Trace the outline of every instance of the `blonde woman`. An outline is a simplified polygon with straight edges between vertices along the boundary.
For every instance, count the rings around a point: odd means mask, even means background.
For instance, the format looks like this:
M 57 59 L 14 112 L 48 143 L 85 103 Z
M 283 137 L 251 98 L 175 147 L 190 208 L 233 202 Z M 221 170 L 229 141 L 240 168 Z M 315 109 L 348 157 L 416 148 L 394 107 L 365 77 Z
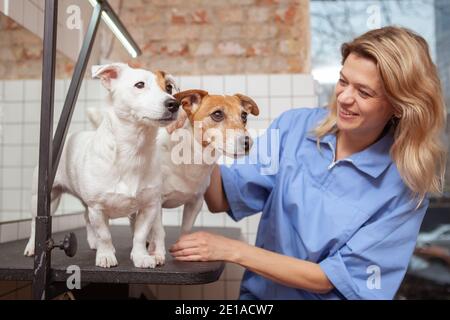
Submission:
M 439 79 L 425 40 L 410 30 L 397 27 L 386 27 L 368 32 L 341 47 L 343 65 L 333 98 L 328 108 L 296 109 L 286 112 L 273 122 L 268 131 L 279 130 L 279 149 L 271 154 L 280 158 L 279 170 L 271 175 L 264 174 L 262 163 L 216 167 L 213 173 L 210 186 L 205 195 L 205 199 L 211 212 L 227 211 L 235 221 L 262 211 L 255 247 L 242 242 L 203 232 L 192 233 L 181 238 L 170 250 L 177 260 L 194 261 L 225 260 L 247 268 L 241 284 L 240 299 L 392 299 L 404 276 L 413 251 L 421 223 L 429 203 L 428 195 L 442 192 L 446 152 L 443 142 L 445 111 Z M 260 148 L 253 147 L 252 152 L 257 153 Z

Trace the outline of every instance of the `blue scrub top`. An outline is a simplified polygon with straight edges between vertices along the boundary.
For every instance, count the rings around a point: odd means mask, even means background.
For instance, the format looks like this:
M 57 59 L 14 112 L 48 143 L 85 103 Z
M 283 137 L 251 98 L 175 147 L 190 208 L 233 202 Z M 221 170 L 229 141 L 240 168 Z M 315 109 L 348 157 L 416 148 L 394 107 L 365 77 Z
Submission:
M 416 211 L 417 201 L 413 201 L 409 190 L 402 180 L 389 154 L 389 150 L 393 142 L 392 134 L 388 133 L 366 149 L 335 162 L 336 134 L 328 134 L 321 138 L 319 151 L 316 137 L 310 132 L 329 113 L 328 108 L 303 108 L 287 111 L 274 121 L 264 135 L 257 139 L 250 154 L 245 158 L 246 164 L 235 163 L 229 167 L 224 165 L 220 167 L 224 190 L 230 206 L 229 215 L 236 221 L 262 211 L 257 233 L 256 246 L 285 255 L 318 263 L 336 289 L 326 294 L 318 294 L 281 285 L 246 269 L 241 285 L 240 299 L 392 299 L 404 277 L 429 200 L 425 199 Z

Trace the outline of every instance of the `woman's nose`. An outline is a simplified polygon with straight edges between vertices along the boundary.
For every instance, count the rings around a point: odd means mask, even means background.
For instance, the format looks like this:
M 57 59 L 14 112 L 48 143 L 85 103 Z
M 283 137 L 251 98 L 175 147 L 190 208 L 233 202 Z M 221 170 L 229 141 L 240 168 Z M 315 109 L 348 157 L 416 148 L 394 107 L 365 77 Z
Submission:
M 354 100 L 354 96 L 353 89 L 349 87 L 348 87 L 343 90 L 343 91 L 339 93 L 337 97 L 337 101 L 342 104 L 353 104 Z

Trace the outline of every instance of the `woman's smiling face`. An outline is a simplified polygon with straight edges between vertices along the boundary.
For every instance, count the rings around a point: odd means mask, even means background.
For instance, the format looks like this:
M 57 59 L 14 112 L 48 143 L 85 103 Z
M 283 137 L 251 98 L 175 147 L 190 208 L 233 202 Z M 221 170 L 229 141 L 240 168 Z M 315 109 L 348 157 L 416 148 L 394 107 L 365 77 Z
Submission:
M 337 126 L 340 132 L 356 137 L 373 141 L 378 137 L 389 120 L 393 115 L 393 109 L 386 96 L 380 76 L 375 63 L 371 60 L 351 53 L 345 61 L 340 74 L 340 78 L 336 86 L 335 90 L 337 106 Z

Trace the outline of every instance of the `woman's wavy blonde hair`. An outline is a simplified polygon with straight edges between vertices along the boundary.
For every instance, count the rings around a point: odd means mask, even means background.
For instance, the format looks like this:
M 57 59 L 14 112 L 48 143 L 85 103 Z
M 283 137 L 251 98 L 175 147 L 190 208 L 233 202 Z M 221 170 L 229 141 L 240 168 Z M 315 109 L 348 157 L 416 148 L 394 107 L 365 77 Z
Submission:
M 350 42 L 342 44 L 342 65 L 351 53 L 374 61 L 383 82 L 386 95 L 394 110 L 394 117 L 391 121 L 394 134 L 394 142 L 390 150 L 391 157 L 396 165 L 403 180 L 412 192 L 412 197 L 418 200 L 418 208 L 428 192 L 432 193 L 441 194 L 443 190 L 447 150 L 445 145 L 444 130 L 446 122 L 446 111 L 441 86 L 436 67 L 431 59 L 427 42 L 421 36 L 405 28 L 391 26 L 369 31 Z M 337 107 L 336 98 L 334 94 L 329 104 L 330 112 L 327 118 L 314 129 L 314 133 L 319 139 L 328 133 L 336 133 Z

